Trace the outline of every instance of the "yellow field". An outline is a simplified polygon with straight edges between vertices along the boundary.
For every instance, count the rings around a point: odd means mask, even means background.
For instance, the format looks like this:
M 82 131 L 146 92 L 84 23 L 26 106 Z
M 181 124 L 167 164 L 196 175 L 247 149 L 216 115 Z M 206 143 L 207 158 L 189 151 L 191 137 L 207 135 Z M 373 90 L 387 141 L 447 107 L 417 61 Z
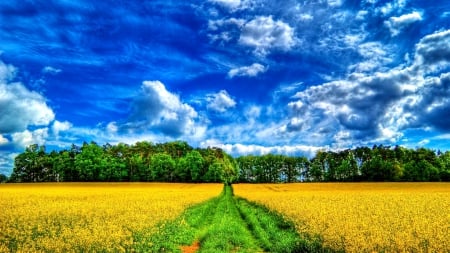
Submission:
M 74 183 L 60 184 L 0 184 L 0 252 L 9 252 L 11 248 L 16 252 L 79 252 L 83 251 L 96 252 L 101 251 L 118 252 L 131 251 L 133 244 L 132 233 L 145 230 L 149 228 L 158 229 L 155 225 L 160 221 L 176 217 L 188 206 L 219 195 L 223 188 L 223 184 L 191 184 L 121 183 Z
M 343 249 L 347 252 L 450 252 L 450 183 L 347 183 L 343 184 L 327 183 L 318 184 L 310 183 L 304 184 L 266 184 L 262 185 L 238 184 L 233 187 L 236 195 L 261 203 L 272 209 L 276 210 L 295 223 L 297 230 L 301 233 L 321 235 L 326 246 L 336 249 Z

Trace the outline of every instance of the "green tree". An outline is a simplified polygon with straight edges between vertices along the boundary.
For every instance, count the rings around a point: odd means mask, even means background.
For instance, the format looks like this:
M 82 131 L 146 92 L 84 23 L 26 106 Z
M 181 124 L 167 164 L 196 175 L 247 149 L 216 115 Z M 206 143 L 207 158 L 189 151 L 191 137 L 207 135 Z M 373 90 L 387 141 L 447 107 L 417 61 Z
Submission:
M 223 154 L 223 158 L 218 160 L 222 165 L 222 179 L 221 177 L 222 182 L 226 184 L 230 184 L 236 181 L 238 177 L 238 172 L 237 167 L 232 157 L 226 154 Z
M 239 172 L 239 182 L 255 182 L 256 179 L 255 162 L 256 157 L 252 155 L 248 155 L 246 156 L 242 156 L 237 158 L 236 161 Z
M 155 181 L 161 181 L 165 182 L 172 181 L 173 179 L 173 174 L 175 166 L 175 162 L 170 155 L 169 155 L 165 153 L 158 153 L 151 156 L 150 163 L 151 179 Z
M 224 176 L 224 172 L 225 170 L 223 162 L 217 161 L 210 165 L 206 174 L 204 175 L 203 180 L 203 181 L 208 182 L 220 182 L 223 180 Z
M 105 180 L 103 172 L 106 168 L 107 164 L 104 158 L 104 153 L 103 149 L 94 142 L 89 143 L 84 143 L 81 149 L 81 153 L 77 154 L 75 158 L 75 167 L 79 175 L 79 179 L 82 181 L 101 181 Z
M 78 172 L 75 168 L 75 158 L 76 154 L 72 152 L 67 150 L 64 150 L 59 152 L 58 156 L 54 159 L 55 165 L 55 169 L 58 173 L 58 180 L 56 181 L 79 181 L 79 176 Z
M 202 177 L 204 164 L 205 162 L 202 156 L 197 150 L 193 150 L 186 154 L 185 158 L 188 165 L 188 170 L 185 171 L 189 174 L 190 172 L 191 179 L 193 182 L 197 182 L 201 180 Z
M 104 181 L 129 181 L 129 176 L 126 164 L 126 146 L 118 144 L 120 145 L 115 146 L 107 144 L 103 147 L 104 153 L 103 162 L 107 164 L 104 166 L 100 176 Z
M 310 168 L 308 172 L 308 176 L 309 180 L 316 181 L 321 181 L 325 180 L 325 176 L 327 169 L 327 163 L 326 159 L 327 157 L 327 153 L 323 151 L 319 150 L 316 154 L 316 156 L 312 159 Z
M 176 160 L 175 176 L 175 180 L 177 181 L 184 182 L 188 182 L 192 181 L 192 178 L 190 174 L 190 165 L 186 157 L 182 157 Z
M 45 146 L 41 146 L 34 144 L 26 148 L 24 153 L 19 154 L 15 159 L 13 172 L 11 176 L 11 179 L 16 182 L 41 182 L 44 177 L 44 166 L 42 163 L 44 159 L 42 158 L 46 155 L 45 152 Z
M 438 159 L 439 159 L 440 166 L 441 170 L 439 173 L 440 180 L 445 181 L 450 181 L 450 151 L 446 151 L 446 152 L 440 155 Z
M 127 156 L 127 160 L 129 171 L 129 180 L 132 181 L 146 181 L 146 177 L 147 178 L 144 160 L 141 154 L 135 153 L 134 153 L 129 156 Z
M 9 178 L 5 175 L 4 174 L 0 174 L 0 183 L 4 183 L 8 181 Z

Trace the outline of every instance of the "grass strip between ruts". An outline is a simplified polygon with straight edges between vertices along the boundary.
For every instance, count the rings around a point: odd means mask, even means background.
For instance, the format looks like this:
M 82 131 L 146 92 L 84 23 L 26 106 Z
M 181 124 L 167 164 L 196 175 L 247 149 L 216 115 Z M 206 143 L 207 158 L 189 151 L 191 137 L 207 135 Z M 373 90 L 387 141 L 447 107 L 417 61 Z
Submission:
M 216 253 L 225 252 L 331 252 L 332 250 L 323 248 L 319 237 L 300 236 L 295 230 L 294 224 L 283 219 L 281 215 L 255 203 L 250 202 L 242 198 L 234 196 L 232 187 L 225 185 L 223 191 L 219 196 L 189 208 L 175 220 L 167 221 L 152 229 L 133 234 L 136 252 L 182 252 L 182 246 L 196 243 L 200 245 L 198 252 L 212 252 Z

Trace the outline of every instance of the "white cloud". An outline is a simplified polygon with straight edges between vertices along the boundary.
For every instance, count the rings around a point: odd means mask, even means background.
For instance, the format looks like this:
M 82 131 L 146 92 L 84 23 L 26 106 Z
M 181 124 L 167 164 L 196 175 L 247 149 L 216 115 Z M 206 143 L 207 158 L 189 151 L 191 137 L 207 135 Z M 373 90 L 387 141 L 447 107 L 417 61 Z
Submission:
M 216 31 L 225 26 L 235 26 L 240 27 L 245 24 L 245 20 L 244 19 L 230 18 L 229 19 L 225 19 L 211 20 L 208 21 L 208 29 L 212 31 Z
M 260 106 L 252 105 L 253 106 L 249 106 L 244 112 L 244 115 L 251 124 L 255 123 L 256 119 L 260 117 L 262 110 Z
M 240 32 L 240 28 L 245 24 L 245 20 L 236 18 L 231 18 L 227 19 L 209 20 L 208 23 L 208 37 L 214 42 L 219 41 L 223 46 L 223 43 L 227 43 L 231 41 L 236 39 Z
M 410 66 L 402 65 L 384 72 L 375 64 L 362 74 L 362 66 L 358 65 L 346 79 L 311 87 L 299 92 L 294 96 L 295 100 L 287 104 L 291 117 L 285 121 L 283 130 L 290 136 L 317 136 L 319 141 L 329 138 L 335 147 L 350 145 L 359 142 L 363 145 L 368 142 L 379 143 L 387 142 L 394 143 L 402 139 L 405 128 L 429 128 L 445 131 L 450 130 L 450 68 L 450 30 L 437 32 L 426 36 L 417 43 L 413 62 Z M 367 59 L 369 65 L 371 60 L 390 62 L 387 54 L 379 44 L 373 42 L 362 44 L 359 49 L 361 54 Z M 432 75 L 438 73 L 437 77 Z
M 253 64 L 249 66 L 245 66 L 231 69 L 228 73 L 228 77 L 231 78 L 235 77 L 236 76 L 243 76 L 254 77 L 261 73 L 263 73 L 268 69 L 262 65 L 258 63 L 253 63 Z
M 239 143 L 229 144 L 225 144 L 219 141 L 214 139 L 210 139 L 200 143 L 200 146 L 205 148 L 208 147 L 215 147 L 223 149 L 226 152 L 234 156 L 240 156 L 252 154 L 254 155 L 277 154 L 291 155 L 311 157 L 315 155 L 318 150 L 324 149 L 324 147 L 320 147 L 303 145 L 283 145 L 267 146 L 251 144 L 243 144 Z
M 208 0 L 211 2 L 215 3 L 231 10 L 235 10 L 239 8 L 241 5 L 241 0 Z
M 305 22 L 308 21 L 312 21 L 314 18 L 312 15 L 303 13 L 304 14 L 301 14 L 298 16 L 300 20 Z
M 69 130 L 72 126 L 72 124 L 71 123 L 67 121 L 61 122 L 57 120 L 56 119 L 53 123 L 52 127 L 52 131 L 55 136 L 58 137 L 59 133 L 65 131 Z
M 424 139 L 419 142 L 418 143 L 419 147 L 420 145 L 421 147 L 426 145 L 430 143 L 430 140 L 428 139 Z
M 422 20 L 422 17 L 420 12 L 414 11 L 414 12 L 397 17 L 392 17 L 387 21 L 385 21 L 385 25 L 389 28 L 390 31 L 392 36 L 396 36 L 405 28 L 411 25 L 411 24 Z
M 119 128 L 117 124 L 117 122 L 111 122 L 107 125 L 106 129 L 109 133 L 113 133 L 113 134 L 118 132 Z
M 356 16 L 356 20 L 364 20 L 369 12 L 366 10 L 362 10 L 358 11 L 358 12 Z
M 59 69 L 49 66 L 47 66 L 43 68 L 42 71 L 43 73 L 55 75 L 61 72 L 63 70 Z
M 45 98 L 38 93 L 28 90 L 25 86 L 20 83 L 14 83 L 8 84 L 4 83 L 0 83 L 0 133 L 9 133 L 22 131 L 26 129 L 30 126 L 47 126 L 54 120 L 55 116 L 51 108 L 47 106 Z
M 228 11 L 233 12 L 239 11 L 247 9 L 252 8 L 252 7 L 254 0 L 207 0 L 210 2 L 218 5 L 223 7 L 228 10 Z
M 170 136 L 179 136 L 183 134 L 191 134 L 195 132 L 195 119 L 198 115 L 196 111 L 189 105 L 182 102 L 178 96 L 168 91 L 163 83 L 159 81 L 144 81 L 141 87 L 140 95 L 135 100 L 132 105 L 132 114 L 130 120 L 132 121 L 126 126 L 131 130 L 134 128 L 146 128 L 150 130 L 154 129 Z
M 236 103 L 225 90 L 221 90 L 220 92 L 213 94 L 208 95 L 207 98 L 208 103 L 207 108 L 210 110 L 217 111 L 215 112 L 223 113 L 227 111 L 228 109 L 233 108 L 236 104 Z
M 382 68 L 387 64 L 392 62 L 390 55 L 386 50 L 386 46 L 379 42 L 368 42 L 366 43 L 359 43 L 355 47 L 357 48 L 358 52 L 363 58 L 363 60 L 349 67 L 350 70 L 356 72 L 361 72 L 372 73 L 375 71 L 383 70 Z
M 416 49 L 413 66 L 412 66 L 414 70 L 424 71 L 425 73 L 434 72 L 449 66 L 450 64 L 450 30 L 446 30 L 444 31 L 440 31 L 426 36 L 422 38 L 416 46 Z
M 342 0 L 326 0 L 328 1 L 328 5 L 332 7 L 340 7 L 342 4 Z
M 0 146 L 1 146 L 6 144 L 10 141 L 2 135 L 0 133 Z
M 317 86 L 311 87 L 303 91 L 299 92 L 295 96 L 298 100 L 287 104 L 291 111 L 292 117 L 290 121 L 286 126 L 287 131 L 292 132 L 305 131 L 321 135 L 325 138 L 333 138 L 337 144 L 347 139 L 360 140 L 368 140 L 381 137 L 386 134 L 386 138 L 393 138 L 392 134 L 388 136 L 386 130 L 389 126 L 383 125 L 389 120 L 385 118 L 387 112 L 401 96 L 401 91 L 400 86 L 405 78 L 404 72 L 393 72 L 385 73 L 377 73 L 373 75 L 365 75 L 359 74 L 354 76 L 350 76 L 348 80 L 336 81 Z
M 271 50 L 277 49 L 287 51 L 291 49 L 295 44 L 294 28 L 293 28 L 288 24 L 278 20 L 274 22 L 272 16 L 259 16 L 243 25 L 240 36 L 239 41 L 240 44 L 254 48 L 254 52 L 259 55 L 265 55 L 271 52 Z
M 393 12 L 401 12 L 405 7 L 408 0 L 393 0 L 395 1 L 388 2 L 383 6 L 376 9 L 380 12 L 385 16 L 386 16 L 392 13 Z
M 14 66 L 7 64 L 3 63 L 5 62 L 0 61 L 0 83 L 2 83 L 7 82 L 11 80 L 15 77 L 17 70 Z
M 40 128 L 42 129 L 37 129 L 33 131 L 26 130 L 22 132 L 13 133 L 11 136 L 12 136 L 13 142 L 17 145 L 21 147 L 26 147 L 33 144 L 44 145 L 47 137 L 48 137 L 48 128 Z

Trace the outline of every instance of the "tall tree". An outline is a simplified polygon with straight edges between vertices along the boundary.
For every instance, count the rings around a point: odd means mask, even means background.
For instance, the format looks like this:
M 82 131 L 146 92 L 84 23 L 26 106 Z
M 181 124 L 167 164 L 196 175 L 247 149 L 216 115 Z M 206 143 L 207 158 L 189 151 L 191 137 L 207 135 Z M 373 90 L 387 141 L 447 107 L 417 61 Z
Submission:
M 15 159 L 13 172 L 11 177 L 14 181 L 23 182 L 39 182 L 43 180 L 43 166 L 44 165 L 40 163 L 43 161 L 42 157 L 45 156 L 45 146 L 41 146 L 34 144 L 26 148 L 24 153 L 19 154 Z
M 172 181 L 173 179 L 173 174 L 175 166 L 175 162 L 170 155 L 169 155 L 165 153 L 157 153 L 152 156 L 151 159 L 149 168 L 151 172 L 151 179 L 154 181 L 160 181 L 165 182 Z
M 104 158 L 104 153 L 103 149 L 94 142 L 88 143 L 84 143 L 81 148 L 81 152 L 75 158 L 75 167 L 79 175 L 80 180 L 85 181 L 101 181 L 105 180 L 103 172 L 106 167 L 108 166 Z

